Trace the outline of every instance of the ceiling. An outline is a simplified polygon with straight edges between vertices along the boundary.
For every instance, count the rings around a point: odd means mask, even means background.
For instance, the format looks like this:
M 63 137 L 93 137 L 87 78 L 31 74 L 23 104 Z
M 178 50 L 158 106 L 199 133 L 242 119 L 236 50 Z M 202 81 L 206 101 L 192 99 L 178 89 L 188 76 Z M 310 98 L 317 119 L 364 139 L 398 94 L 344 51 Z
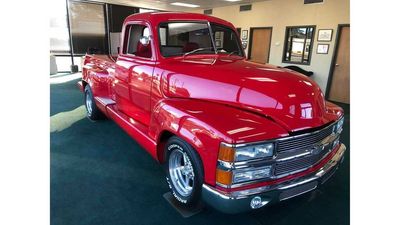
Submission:
M 242 0 L 234 2 L 230 2 L 226 0 L 94 0 L 98 2 L 103 2 L 122 5 L 135 6 L 145 8 L 157 9 L 161 10 L 172 11 L 189 11 L 197 9 L 207 9 L 224 6 L 243 4 L 246 4 L 254 2 L 267 1 L 265 0 Z M 170 5 L 175 2 L 185 3 L 198 5 L 201 7 L 193 8 Z

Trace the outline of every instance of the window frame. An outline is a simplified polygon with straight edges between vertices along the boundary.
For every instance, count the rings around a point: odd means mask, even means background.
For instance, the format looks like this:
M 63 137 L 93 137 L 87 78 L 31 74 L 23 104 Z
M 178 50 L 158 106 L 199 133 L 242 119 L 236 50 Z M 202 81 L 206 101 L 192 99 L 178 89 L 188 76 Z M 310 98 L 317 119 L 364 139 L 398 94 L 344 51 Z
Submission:
M 122 45 L 120 49 L 119 55 L 130 58 L 138 58 L 136 59 L 155 61 L 156 59 L 155 52 L 156 54 L 154 47 L 155 47 L 154 43 L 155 41 L 151 27 L 147 22 L 141 21 L 133 21 L 125 24 L 123 28 L 121 37 L 122 39 L 121 41 Z M 130 27 L 135 25 L 144 26 L 148 28 L 149 30 L 150 43 L 151 47 L 152 55 L 150 58 L 143 57 L 128 53 L 127 49 L 128 47 L 128 43 L 130 39 Z
M 205 23 L 208 27 L 211 40 L 214 49 L 216 48 L 213 37 L 214 35 L 213 31 L 211 27 L 212 24 L 215 24 L 219 26 L 225 27 L 231 30 L 236 36 L 238 41 L 239 46 L 238 47 L 242 54 L 242 56 L 237 56 L 240 57 L 245 58 L 245 52 L 243 48 L 242 47 L 241 43 L 240 34 L 238 37 L 236 29 L 232 29 L 231 27 L 218 23 L 212 22 L 210 22 L 206 20 L 179 20 L 173 21 L 164 21 L 160 22 L 157 26 L 158 40 L 157 46 L 159 47 L 160 55 L 161 57 L 165 59 L 175 57 L 180 57 L 183 55 L 169 56 L 165 56 L 161 53 L 161 49 L 162 47 L 161 42 L 160 29 L 163 24 L 174 23 Z M 166 34 L 168 37 L 168 30 L 167 28 Z M 166 44 L 168 44 L 168 39 L 166 39 Z
M 298 25 L 294 26 L 287 26 L 285 30 L 285 35 L 283 52 L 282 57 L 282 63 L 294 64 L 303 65 L 310 65 L 311 63 L 312 56 L 313 52 L 313 48 L 315 36 L 316 25 Z M 294 28 L 313 28 L 311 39 L 310 43 L 309 52 L 308 62 L 303 62 L 304 60 L 304 52 L 306 51 L 303 51 L 302 56 L 302 62 L 298 62 L 287 60 L 286 59 L 286 53 L 288 48 L 288 44 L 289 30 Z M 305 40 L 307 39 L 306 37 Z

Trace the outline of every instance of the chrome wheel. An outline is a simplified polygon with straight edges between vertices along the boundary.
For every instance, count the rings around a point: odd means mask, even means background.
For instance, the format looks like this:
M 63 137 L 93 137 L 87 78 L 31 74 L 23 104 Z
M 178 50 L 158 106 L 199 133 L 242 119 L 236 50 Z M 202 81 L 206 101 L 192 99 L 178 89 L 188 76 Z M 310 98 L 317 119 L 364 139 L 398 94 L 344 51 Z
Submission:
M 90 92 L 86 92 L 86 94 L 85 101 L 88 114 L 91 115 L 92 111 L 92 99 L 89 93 Z
M 189 157 L 186 153 L 179 149 L 174 149 L 171 153 L 169 159 L 169 170 L 171 181 L 174 186 L 176 190 L 181 196 L 185 197 L 189 196 L 192 192 L 194 184 L 194 180 L 195 178 L 192 164 Z

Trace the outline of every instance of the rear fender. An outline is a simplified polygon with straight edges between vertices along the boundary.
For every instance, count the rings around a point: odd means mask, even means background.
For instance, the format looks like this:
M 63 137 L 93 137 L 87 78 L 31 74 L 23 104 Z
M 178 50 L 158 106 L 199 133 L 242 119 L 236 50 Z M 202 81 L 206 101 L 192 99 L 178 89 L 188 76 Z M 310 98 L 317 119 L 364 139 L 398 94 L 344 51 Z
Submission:
M 83 66 L 82 73 L 82 80 L 87 83 L 90 87 L 94 96 L 104 97 L 108 97 L 109 95 L 110 79 L 109 73 L 106 68 L 102 68 L 98 65 L 99 61 L 93 58 L 86 58 L 85 61 L 85 65 Z

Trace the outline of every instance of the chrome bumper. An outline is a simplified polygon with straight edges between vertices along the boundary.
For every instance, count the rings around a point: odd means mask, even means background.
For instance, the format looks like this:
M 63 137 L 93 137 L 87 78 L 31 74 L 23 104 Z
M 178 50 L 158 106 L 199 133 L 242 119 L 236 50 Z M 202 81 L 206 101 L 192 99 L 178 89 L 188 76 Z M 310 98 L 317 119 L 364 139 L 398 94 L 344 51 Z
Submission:
M 302 177 L 275 185 L 267 186 L 234 192 L 227 194 L 223 193 L 208 185 L 204 184 L 203 183 L 202 194 L 203 201 L 214 208 L 225 213 L 236 213 L 243 212 L 262 207 L 270 204 L 288 199 L 305 193 L 313 190 L 330 178 L 343 160 L 344 153 L 346 150 L 346 146 L 342 143 L 337 151 L 330 161 L 329 161 L 317 171 Z M 251 205 L 253 202 L 253 208 Z

